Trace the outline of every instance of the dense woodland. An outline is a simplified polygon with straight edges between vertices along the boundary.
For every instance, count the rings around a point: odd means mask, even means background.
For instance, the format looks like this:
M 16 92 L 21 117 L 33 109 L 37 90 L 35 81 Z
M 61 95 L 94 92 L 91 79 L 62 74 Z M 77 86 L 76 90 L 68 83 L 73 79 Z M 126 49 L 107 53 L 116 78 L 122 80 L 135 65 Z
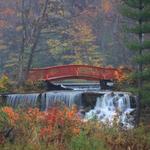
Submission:
M 92 64 L 100 66 L 105 66 L 110 65 L 112 66 L 130 65 L 134 64 L 131 60 L 132 52 L 126 48 L 126 44 L 133 36 L 128 36 L 122 31 L 127 21 L 131 26 L 133 21 L 130 21 L 121 15 L 119 10 L 121 2 L 114 0 L 42 0 L 20 0 L 22 1 L 14 0 L 4 0 L 0 2 L 0 53 L 1 51 L 0 60 L 0 72 L 11 74 L 15 79 L 17 69 L 25 71 L 32 67 L 36 67 L 51 66 L 63 64 Z

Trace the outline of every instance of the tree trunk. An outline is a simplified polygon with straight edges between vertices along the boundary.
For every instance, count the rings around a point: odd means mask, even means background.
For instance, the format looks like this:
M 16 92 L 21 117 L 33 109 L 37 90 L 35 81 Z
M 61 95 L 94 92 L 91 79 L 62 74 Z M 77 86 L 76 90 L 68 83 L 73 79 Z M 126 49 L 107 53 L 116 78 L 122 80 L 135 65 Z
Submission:
M 140 121 L 141 111 L 141 101 L 142 97 L 141 93 L 143 82 L 141 78 L 142 77 L 138 77 L 138 101 L 137 106 L 138 104 L 137 109 L 138 107 L 137 114 L 137 118 L 136 122 L 138 125 Z M 139 21 L 140 29 L 141 31 L 139 33 L 139 42 L 141 46 L 143 42 L 142 25 L 142 18 L 140 18 Z M 139 76 L 141 76 L 143 72 L 143 65 L 141 61 L 138 65 L 138 72 Z M 142 0 L 138 1 L 141 3 L 139 3 L 139 7 L 140 13 L 142 11 L 143 7 L 143 5 Z M 140 49 L 138 55 L 141 56 L 142 54 L 142 49 Z
M 27 64 L 27 66 L 25 74 L 25 80 L 27 80 L 28 75 L 31 68 L 32 63 L 33 61 L 34 53 L 37 46 L 40 34 L 42 29 L 41 22 L 45 16 L 46 13 L 49 0 L 45 0 L 45 2 L 42 14 L 41 15 L 37 21 L 37 26 L 35 26 L 34 33 L 35 38 L 34 36 L 34 38 L 33 45 L 32 45 L 29 57 Z
M 25 80 L 27 80 L 28 75 L 32 64 L 35 50 L 37 46 L 40 34 L 40 31 L 39 31 L 36 36 L 36 38 L 31 49 L 30 55 L 28 61 L 26 70 L 25 75 Z
M 24 57 L 25 43 L 25 27 L 26 29 L 25 25 L 24 10 L 24 6 L 25 8 L 24 4 L 24 0 L 22 0 L 22 13 L 21 11 L 22 19 L 22 27 L 23 25 L 22 34 L 22 39 L 21 50 L 20 51 L 18 65 L 19 65 L 18 70 L 18 84 L 17 82 L 18 86 L 23 86 L 24 82 Z

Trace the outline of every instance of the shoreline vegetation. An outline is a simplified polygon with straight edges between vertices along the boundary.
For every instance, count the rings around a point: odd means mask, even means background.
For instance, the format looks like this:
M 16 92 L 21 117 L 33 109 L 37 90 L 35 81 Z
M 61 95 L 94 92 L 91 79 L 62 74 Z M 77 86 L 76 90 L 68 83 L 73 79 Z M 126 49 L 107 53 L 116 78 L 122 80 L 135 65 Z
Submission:
M 34 149 L 42 150 L 46 149 L 55 150 L 112 150 L 128 150 L 126 149 L 135 150 L 150 150 L 150 144 L 149 142 L 150 138 L 150 126 L 145 126 L 141 124 L 137 128 L 126 130 L 121 129 L 115 120 L 112 127 L 109 126 L 109 122 L 105 124 L 99 123 L 95 118 L 87 122 L 83 122 L 77 115 L 77 111 L 75 107 L 70 108 L 62 107 L 55 107 L 45 112 L 43 112 L 36 108 L 22 109 L 14 109 L 10 107 L 1 107 L 0 112 L 0 149 L 4 150 L 8 149 L 17 150 L 22 150 L 20 149 L 29 150 L 27 149 L 36 150 Z

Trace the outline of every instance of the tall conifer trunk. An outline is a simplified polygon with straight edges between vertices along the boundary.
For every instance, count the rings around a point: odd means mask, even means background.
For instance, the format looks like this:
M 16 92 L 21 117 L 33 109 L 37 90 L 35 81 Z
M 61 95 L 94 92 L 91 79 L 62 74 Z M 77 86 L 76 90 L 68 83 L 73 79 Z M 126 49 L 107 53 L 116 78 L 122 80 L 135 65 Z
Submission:
M 138 77 L 138 101 L 137 106 L 138 104 L 137 109 L 138 109 L 137 112 L 137 117 L 136 124 L 139 124 L 140 120 L 141 105 L 141 101 L 142 95 L 141 97 L 141 92 L 140 92 L 142 88 L 142 81 L 141 77 Z M 143 36 L 142 31 L 142 17 L 140 17 L 138 22 L 140 27 L 139 38 L 139 42 L 142 46 L 143 40 L 142 34 Z M 141 62 L 138 64 L 138 74 L 141 75 L 143 71 L 143 66 Z M 142 10 L 142 6 L 143 8 L 142 4 L 142 0 L 139 0 L 139 10 L 141 13 Z M 138 53 L 140 53 L 137 55 L 141 56 L 142 54 L 142 49 L 140 48 Z
M 145 34 L 149 34 L 150 32 L 150 15 L 149 11 L 150 5 L 150 1 L 146 0 L 122 0 L 124 3 L 124 7 L 122 13 L 125 16 L 129 18 L 135 22 L 135 23 L 134 27 L 129 27 L 128 30 L 129 32 L 134 33 L 138 37 L 134 43 L 134 41 L 129 44 L 128 44 L 130 49 L 136 51 L 136 53 L 135 62 L 136 62 L 138 66 L 137 71 L 133 73 L 133 79 L 137 81 L 137 85 L 135 85 L 133 92 L 136 92 L 138 98 L 137 107 L 137 116 L 136 121 L 137 125 L 140 121 L 140 118 L 141 106 L 145 105 L 150 104 L 149 98 L 150 96 L 149 89 L 150 91 L 150 66 L 149 68 L 150 62 L 150 55 L 149 51 L 150 47 L 150 41 L 148 38 L 148 36 L 144 36 L 147 38 L 143 39 L 143 35 Z

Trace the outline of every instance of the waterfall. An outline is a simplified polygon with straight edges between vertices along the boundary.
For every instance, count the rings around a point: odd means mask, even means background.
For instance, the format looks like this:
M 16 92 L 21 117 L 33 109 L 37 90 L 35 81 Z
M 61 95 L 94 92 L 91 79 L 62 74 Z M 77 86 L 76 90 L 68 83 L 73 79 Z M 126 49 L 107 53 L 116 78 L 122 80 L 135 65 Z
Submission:
M 32 94 L 11 94 L 7 96 L 6 103 L 8 106 L 11 106 L 15 108 L 22 107 L 36 107 L 38 102 L 38 96 L 41 94 L 34 93 Z
M 38 107 L 43 111 L 47 110 L 52 107 L 58 105 L 64 105 L 68 107 L 72 107 L 74 104 L 78 106 L 79 109 L 81 105 L 86 111 L 86 107 L 89 108 L 88 101 L 86 101 L 90 96 L 91 94 L 91 99 L 88 100 L 92 100 L 93 106 L 95 105 L 94 109 L 92 109 L 88 112 L 85 112 L 85 116 L 84 119 L 87 120 L 95 118 L 104 123 L 108 122 L 111 126 L 113 124 L 114 120 L 118 122 L 117 123 L 123 127 L 130 128 L 134 127 L 134 115 L 133 115 L 136 109 L 137 108 L 131 108 L 132 104 L 131 102 L 129 93 L 121 92 L 112 92 L 108 91 L 104 92 L 98 92 L 94 91 L 89 94 L 88 91 L 49 91 L 51 92 L 47 92 L 40 94 L 35 93 L 31 94 L 12 94 L 8 95 L 6 100 L 6 104 L 15 108 L 34 107 Z M 82 95 L 86 93 L 88 97 L 83 97 Z M 89 104 L 91 105 L 90 101 Z
M 125 93 L 120 94 L 118 93 L 111 93 L 113 92 L 109 93 L 103 94 L 105 95 L 101 97 L 97 97 L 96 105 L 95 105 L 94 109 L 93 109 L 86 113 L 85 118 L 85 120 L 93 119 L 93 118 L 97 119 L 101 122 L 105 123 L 109 123 L 109 125 L 112 125 L 115 120 L 119 125 L 120 125 L 125 128 L 133 128 L 134 126 L 134 118 L 133 114 L 130 114 L 136 109 L 131 108 L 130 103 L 130 99 L 129 94 Z
M 57 103 L 61 103 L 69 107 L 73 106 L 75 104 L 79 106 L 83 105 L 82 104 L 82 95 L 83 91 L 50 91 L 52 92 L 47 92 L 40 94 L 34 93 L 36 94 L 13 94 L 7 95 L 6 104 L 15 108 L 20 107 L 40 107 L 40 109 L 44 111 L 45 110 L 49 109 L 49 108 L 54 106 Z
M 82 105 L 82 93 L 84 92 L 74 91 L 50 91 L 52 92 L 47 92 L 42 94 L 42 98 L 43 96 L 44 100 L 42 100 L 42 108 L 43 110 L 45 106 L 45 110 L 49 109 L 49 108 L 54 106 L 56 103 L 60 103 L 65 105 L 69 107 L 73 106 L 75 104 L 79 106 Z

